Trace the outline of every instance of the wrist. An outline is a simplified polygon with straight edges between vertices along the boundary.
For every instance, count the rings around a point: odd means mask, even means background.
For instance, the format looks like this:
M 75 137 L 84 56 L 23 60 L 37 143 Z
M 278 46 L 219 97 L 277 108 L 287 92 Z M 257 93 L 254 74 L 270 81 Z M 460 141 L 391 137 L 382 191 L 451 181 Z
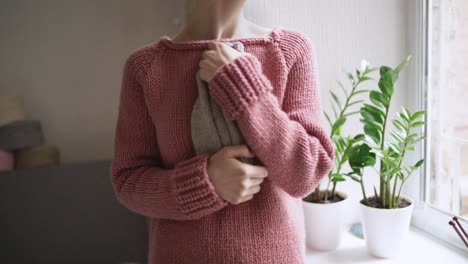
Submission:
M 223 109 L 229 119 L 235 120 L 269 92 L 271 92 L 273 88 L 268 78 L 262 73 L 262 66 L 259 60 L 252 54 L 246 53 L 221 67 L 216 73 L 209 83 L 210 93 L 217 102 Z

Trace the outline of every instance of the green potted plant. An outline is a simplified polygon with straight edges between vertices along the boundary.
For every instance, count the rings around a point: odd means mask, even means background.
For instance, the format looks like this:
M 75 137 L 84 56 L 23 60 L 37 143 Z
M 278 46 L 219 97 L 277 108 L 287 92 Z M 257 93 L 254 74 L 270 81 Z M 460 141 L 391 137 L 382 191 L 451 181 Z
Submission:
M 378 84 L 379 90 L 373 90 L 369 92 L 370 104 L 365 103 L 361 108 L 360 112 L 364 133 L 355 137 L 363 139 L 352 146 L 349 153 L 348 162 L 353 172 L 345 174 L 360 184 L 363 197 L 360 203 L 364 234 L 368 251 L 372 255 L 383 258 L 391 258 L 397 254 L 401 240 L 408 231 L 412 214 L 413 202 L 411 198 L 401 195 L 402 187 L 412 173 L 424 163 L 423 159 L 407 167 L 403 162 L 407 153 L 414 150 L 414 145 L 424 137 L 419 137 L 417 128 L 425 124 L 421 119 L 427 111 L 418 111 L 413 113 L 403 106 L 402 111 L 397 113 L 397 117 L 391 120 L 392 126 L 390 124 L 389 110 L 396 82 L 400 73 L 409 63 L 411 56 L 409 56 L 394 69 L 387 66 L 380 66 L 380 78 Z M 372 196 L 367 195 L 364 186 L 364 177 L 363 173 L 365 167 L 373 167 L 379 177 L 379 190 L 375 188 Z M 380 165 L 378 169 L 374 168 L 378 160 Z
M 327 177 L 328 181 L 326 189 L 320 190 L 320 183 L 313 192 L 302 199 L 305 219 L 306 239 L 306 243 L 309 248 L 317 250 L 326 251 L 333 250 L 337 248 L 340 242 L 343 232 L 345 203 L 347 199 L 347 194 L 336 189 L 338 183 L 345 180 L 342 170 L 347 161 L 350 148 L 361 136 L 354 138 L 344 135 L 343 131 L 343 127 L 348 117 L 360 113 L 354 109 L 365 100 L 355 99 L 358 94 L 368 93 L 368 90 L 361 89 L 360 85 L 364 82 L 371 79 L 368 74 L 377 69 L 370 68 L 367 62 L 363 60 L 359 68 L 355 70 L 355 74 L 346 71 L 346 75 L 350 83 L 351 89 L 348 91 L 338 80 L 338 83 L 343 93 L 343 100 L 335 92 L 330 91 L 333 116 L 323 112 L 331 128 L 330 136 L 334 143 L 335 147 L 335 166 L 329 173 Z

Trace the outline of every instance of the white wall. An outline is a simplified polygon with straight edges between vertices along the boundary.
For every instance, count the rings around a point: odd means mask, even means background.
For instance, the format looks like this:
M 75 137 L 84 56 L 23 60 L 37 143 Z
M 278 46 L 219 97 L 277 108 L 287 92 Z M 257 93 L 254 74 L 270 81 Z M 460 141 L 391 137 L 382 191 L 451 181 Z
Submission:
M 63 162 L 72 162 L 112 158 L 113 136 L 116 119 L 122 67 L 126 56 L 137 47 L 158 40 L 161 35 L 174 36 L 182 24 L 184 0 L 171 1 L 153 0 L 132 1 L 128 0 L 74 1 L 58 0 L 37 1 L 30 0 L 3 1 L 0 11 L 0 94 L 24 95 L 29 118 L 41 120 L 48 143 L 57 144 L 61 149 Z M 407 22 L 407 2 L 403 0 L 296 0 L 292 1 L 270 0 L 249 0 L 246 4 L 245 14 L 248 19 L 270 28 L 279 25 L 303 31 L 313 40 L 317 49 L 323 106 L 326 111 L 330 110 L 328 90 L 340 92 L 336 83 L 337 78 L 347 83 L 341 69 L 353 70 L 363 57 L 376 65 L 384 64 L 394 66 L 408 55 L 406 26 Z M 393 103 L 398 111 L 399 106 L 406 103 L 404 88 L 406 76 L 404 73 L 398 85 Z M 360 190 L 354 182 L 339 185 L 356 199 L 360 198 Z M 351 134 L 361 126 L 356 118 L 346 125 Z M 372 179 L 367 186 L 372 187 Z M 376 87 L 374 82 L 369 88 Z
M 12 0 L 2 2 L 0 12 L 0 94 L 24 95 L 28 118 L 40 120 L 45 134 L 46 141 L 59 146 L 64 163 L 112 158 L 114 126 L 116 121 L 119 91 L 124 60 L 133 49 L 155 40 L 161 34 L 174 29 L 171 23 L 172 15 L 176 13 L 178 8 L 166 1 L 142 0 L 138 1 L 120 0 L 81 1 L 65 0 Z

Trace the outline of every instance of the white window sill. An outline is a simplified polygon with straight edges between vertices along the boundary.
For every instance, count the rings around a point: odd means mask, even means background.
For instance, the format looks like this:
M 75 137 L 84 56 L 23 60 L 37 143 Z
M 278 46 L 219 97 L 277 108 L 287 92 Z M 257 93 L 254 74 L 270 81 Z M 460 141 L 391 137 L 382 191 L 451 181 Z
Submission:
M 437 263 L 464 264 L 468 263 L 468 253 L 456 248 L 436 239 L 415 227 L 411 226 L 408 236 L 403 240 L 399 254 L 395 259 L 382 259 L 371 256 L 367 251 L 364 240 L 357 238 L 347 231 L 349 228 L 346 229 L 343 239 L 337 250 L 330 252 L 320 252 L 307 249 L 306 256 L 306 264 L 319 263 L 323 264 L 332 263 L 364 263 L 368 264 L 379 263 L 396 263 L 400 264 L 429 263 Z

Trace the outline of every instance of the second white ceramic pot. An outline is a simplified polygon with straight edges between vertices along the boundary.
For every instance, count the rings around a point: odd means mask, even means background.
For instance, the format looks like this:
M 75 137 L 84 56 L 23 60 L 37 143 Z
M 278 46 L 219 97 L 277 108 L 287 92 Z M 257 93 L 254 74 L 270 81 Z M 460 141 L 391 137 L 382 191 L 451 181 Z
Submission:
M 399 196 L 408 200 L 411 204 L 405 208 L 386 209 L 370 207 L 361 203 L 360 204 L 364 235 L 368 252 L 375 257 L 384 258 L 394 258 L 398 253 L 400 249 L 400 244 L 405 237 L 409 230 L 413 207 L 413 200 L 405 196 Z

